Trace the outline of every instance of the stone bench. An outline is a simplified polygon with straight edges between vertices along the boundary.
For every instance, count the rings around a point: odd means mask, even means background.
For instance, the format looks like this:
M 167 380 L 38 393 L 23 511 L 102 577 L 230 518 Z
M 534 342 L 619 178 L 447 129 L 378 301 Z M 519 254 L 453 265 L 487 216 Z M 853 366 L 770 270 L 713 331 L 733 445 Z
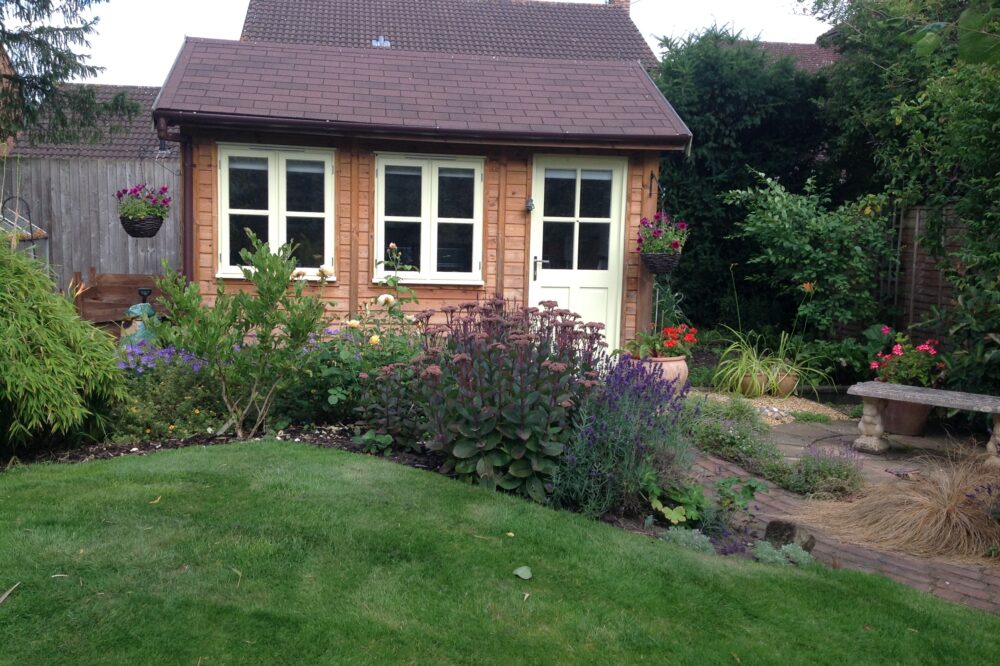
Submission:
M 993 433 L 987 444 L 987 450 L 991 455 L 990 461 L 1000 466 L 1000 397 L 991 396 L 880 382 L 870 381 L 860 383 L 850 387 L 846 393 L 864 398 L 863 415 L 859 424 L 860 436 L 854 441 L 854 448 L 865 452 L 882 453 L 890 447 L 889 442 L 884 436 L 882 421 L 882 412 L 887 400 L 891 400 L 957 409 L 989 413 L 993 415 Z

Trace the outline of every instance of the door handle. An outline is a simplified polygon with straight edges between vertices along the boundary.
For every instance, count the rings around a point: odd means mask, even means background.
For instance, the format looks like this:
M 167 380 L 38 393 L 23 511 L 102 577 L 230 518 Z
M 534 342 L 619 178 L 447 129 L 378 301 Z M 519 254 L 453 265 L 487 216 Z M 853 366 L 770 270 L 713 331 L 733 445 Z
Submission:
M 550 264 L 550 260 L 540 259 L 536 256 L 537 257 L 533 257 L 533 281 L 537 281 L 538 272 L 538 268 L 539 264 L 546 266 Z

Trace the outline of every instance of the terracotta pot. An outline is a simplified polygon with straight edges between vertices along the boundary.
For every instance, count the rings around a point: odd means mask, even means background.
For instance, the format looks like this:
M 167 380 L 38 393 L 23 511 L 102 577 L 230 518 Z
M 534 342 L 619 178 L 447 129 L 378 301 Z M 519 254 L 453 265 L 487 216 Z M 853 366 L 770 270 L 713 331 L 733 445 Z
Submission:
M 892 400 L 887 400 L 882 413 L 882 423 L 885 433 L 913 436 L 921 436 L 925 429 L 932 406 L 916 403 Z
M 653 357 L 645 359 L 640 362 L 651 364 L 653 371 L 666 381 L 675 381 L 675 389 L 679 390 L 685 386 L 687 382 L 689 371 L 686 361 L 686 356 L 663 357 Z
M 759 372 L 752 375 L 748 373 L 744 375 L 739 386 L 739 393 L 747 397 L 761 395 L 766 392 L 768 384 L 768 378 L 766 373 Z M 758 385 L 760 388 L 758 394 Z
M 781 398 L 785 398 L 791 395 L 797 386 L 799 379 L 798 375 L 795 373 L 786 373 L 780 377 L 775 388 L 775 395 Z

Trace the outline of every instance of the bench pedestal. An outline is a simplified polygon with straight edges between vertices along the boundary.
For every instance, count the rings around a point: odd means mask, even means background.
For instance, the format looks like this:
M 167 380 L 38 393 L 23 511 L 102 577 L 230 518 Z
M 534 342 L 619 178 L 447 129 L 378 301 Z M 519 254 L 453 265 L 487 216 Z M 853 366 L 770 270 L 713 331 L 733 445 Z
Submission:
M 885 438 L 882 420 L 882 410 L 887 400 L 871 397 L 863 397 L 863 413 L 859 425 L 860 436 L 854 442 L 854 448 L 860 451 L 872 453 L 883 453 L 890 448 L 889 441 Z
M 991 437 L 987 443 L 986 448 L 989 454 L 988 463 L 1000 468 L 1000 412 L 993 414 L 993 429 Z

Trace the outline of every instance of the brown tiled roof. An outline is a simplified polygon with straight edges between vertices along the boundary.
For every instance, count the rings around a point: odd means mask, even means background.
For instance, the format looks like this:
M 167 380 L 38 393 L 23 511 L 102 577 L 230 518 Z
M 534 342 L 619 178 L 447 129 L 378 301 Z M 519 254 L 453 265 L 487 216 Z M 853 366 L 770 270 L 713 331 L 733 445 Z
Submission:
M 151 158 L 177 155 L 177 144 L 166 143 L 167 153 L 159 153 L 160 142 L 150 117 L 151 109 L 161 88 L 155 87 L 94 85 L 98 101 L 107 101 L 120 92 L 125 92 L 130 100 L 139 103 L 140 110 L 130 121 L 119 124 L 117 132 L 107 135 L 105 139 L 97 143 L 31 144 L 27 139 L 17 140 L 11 155 L 23 157 L 54 158 Z
M 815 44 L 799 43 L 769 42 L 758 42 L 759 46 L 776 60 L 785 57 L 791 57 L 796 67 L 802 71 L 814 72 L 834 63 L 841 56 L 835 49 L 827 48 Z
M 326 45 L 357 48 L 371 48 L 373 40 L 383 36 L 396 49 L 468 54 L 566 59 L 608 59 L 639 60 L 648 68 L 656 67 L 657 59 L 625 9 L 608 5 L 528 0 L 250 0 L 242 33 L 242 40 Z
M 528 142 L 577 140 L 586 143 L 627 143 L 651 148 L 685 146 L 691 134 L 638 62 L 616 61 L 582 61 L 459 55 L 399 50 L 352 49 L 321 46 L 255 43 L 187 38 L 154 109 L 154 118 L 164 118 L 176 126 L 247 126 L 294 131 L 467 138 L 476 140 L 505 139 Z

